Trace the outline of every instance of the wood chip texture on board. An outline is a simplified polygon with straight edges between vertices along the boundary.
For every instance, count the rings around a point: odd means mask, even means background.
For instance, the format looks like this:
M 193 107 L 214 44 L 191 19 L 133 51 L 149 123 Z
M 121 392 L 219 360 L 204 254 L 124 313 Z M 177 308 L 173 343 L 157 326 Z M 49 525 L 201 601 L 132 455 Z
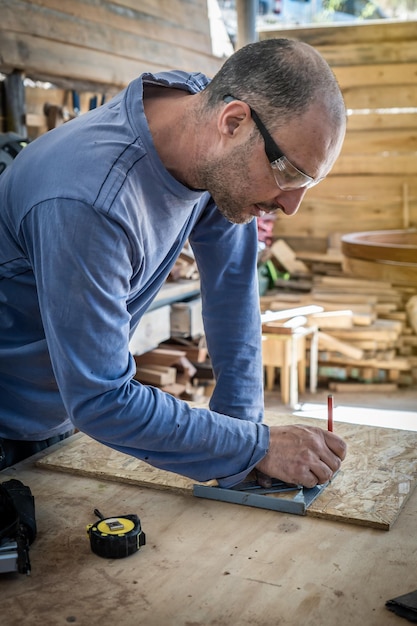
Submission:
M 345 439 L 348 445 L 348 453 L 339 473 L 307 510 L 307 515 L 386 530 L 390 529 L 417 483 L 417 432 L 335 422 L 335 432 Z M 43 455 L 37 462 L 38 466 L 55 470 L 158 489 L 167 489 L 175 492 L 191 494 L 195 481 L 182 476 L 155 468 L 144 462 L 116 451 L 82 434 L 77 434 L 71 440 L 62 442 Z M 264 421 L 271 425 L 298 423 L 326 428 L 326 420 L 294 417 L 267 412 Z M 217 484 L 213 481 L 204 484 Z

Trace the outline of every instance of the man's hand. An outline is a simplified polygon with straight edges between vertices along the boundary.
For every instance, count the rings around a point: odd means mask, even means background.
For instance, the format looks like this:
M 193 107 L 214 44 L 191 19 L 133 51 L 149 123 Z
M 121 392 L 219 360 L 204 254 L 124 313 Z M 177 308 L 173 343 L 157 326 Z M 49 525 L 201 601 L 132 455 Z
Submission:
M 270 427 L 270 445 L 267 455 L 257 464 L 256 468 L 259 472 L 291 484 L 298 484 L 309 488 L 328 482 L 338 469 L 346 455 L 346 444 L 339 436 L 320 428 L 298 425 Z

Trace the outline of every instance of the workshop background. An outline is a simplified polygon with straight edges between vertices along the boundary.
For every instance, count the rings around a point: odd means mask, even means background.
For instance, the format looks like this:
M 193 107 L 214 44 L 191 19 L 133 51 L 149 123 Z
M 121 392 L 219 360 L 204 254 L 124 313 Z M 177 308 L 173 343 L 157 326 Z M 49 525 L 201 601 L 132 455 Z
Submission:
M 246 43 L 249 38 L 288 37 L 305 41 L 316 47 L 332 66 L 343 92 L 348 111 L 348 130 L 342 152 L 331 174 L 321 184 L 308 191 L 296 216 L 259 220 L 259 280 L 261 309 L 269 315 L 263 327 L 265 351 L 267 346 L 266 386 L 285 405 L 295 405 L 310 383 L 309 391 L 322 388 L 341 392 L 376 391 L 385 394 L 416 389 L 417 374 L 417 175 L 417 21 L 386 20 L 277 28 L 277 22 L 258 24 L 257 33 L 251 32 L 250 10 L 256 3 L 236 2 L 241 38 L 235 45 Z M 210 0 L 180 0 L 116 1 L 0 0 L 0 131 L 33 140 L 54 127 L 105 102 L 142 72 L 176 68 L 188 71 L 200 70 L 211 77 L 234 48 L 222 23 L 221 4 Z M 180 397 L 198 399 L 200 394 L 209 395 L 213 382 L 201 324 L 198 274 L 190 249 L 185 250 L 148 318 L 143 320 L 131 348 L 138 360 L 138 379 L 157 385 Z M 311 359 L 311 341 L 318 341 L 317 354 Z M 288 353 L 288 343 L 296 344 L 297 357 Z M 343 240 L 352 230 L 361 236 Z

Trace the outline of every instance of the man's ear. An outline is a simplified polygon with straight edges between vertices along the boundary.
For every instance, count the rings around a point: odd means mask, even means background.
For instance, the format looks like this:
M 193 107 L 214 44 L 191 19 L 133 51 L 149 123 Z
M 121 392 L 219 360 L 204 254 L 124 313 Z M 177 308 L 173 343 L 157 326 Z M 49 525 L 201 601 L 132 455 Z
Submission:
M 231 138 L 241 129 L 245 128 L 251 119 L 250 109 L 248 105 L 241 101 L 235 100 L 226 104 L 220 113 L 218 119 L 218 126 L 219 130 L 222 134 Z

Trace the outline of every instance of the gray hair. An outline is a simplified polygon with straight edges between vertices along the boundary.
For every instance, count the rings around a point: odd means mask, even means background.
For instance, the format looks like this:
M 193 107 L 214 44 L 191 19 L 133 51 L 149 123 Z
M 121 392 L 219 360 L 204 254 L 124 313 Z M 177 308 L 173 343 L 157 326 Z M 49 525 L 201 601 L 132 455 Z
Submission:
M 293 117 L 302 114 L 315 102 L 322 102 L 336 125 L 340 125 L 345 118 L 345 108 L 342 95 L 336 79 L 329 65 L 315 49 L 306 43 L 282 38 L 259 41 L 245 46 L 228 58 L 204 91 L 205 103 L 208 108 L 216 108 L 225 96 L 229 94 L 249 104 L 270 128 L 276 128 Z

